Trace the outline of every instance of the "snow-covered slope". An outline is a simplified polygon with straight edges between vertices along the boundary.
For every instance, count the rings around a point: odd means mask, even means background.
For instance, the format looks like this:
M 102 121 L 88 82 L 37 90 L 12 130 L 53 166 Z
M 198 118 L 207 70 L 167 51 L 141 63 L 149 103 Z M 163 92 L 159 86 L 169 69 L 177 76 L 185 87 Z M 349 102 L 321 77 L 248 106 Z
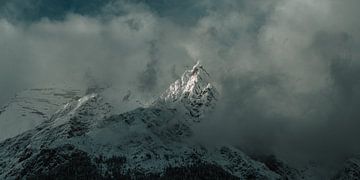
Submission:
M 0 125 L 1 129 L 0 134 L 0 141 L 14 136 L 33 128 L 40 124 L 51 117 L 61 106 L 70 101 L 77 98 L 81 93 L 77 90 L 67 90 L 56 88 L 37 88 L 35 89 L 29 89 L 22 92 L 18 94 L 6 105 L 0 108 Z
M 206 121 L 201 121 L 215 106 L 218 95 L 216 90 L 211 84 L 207 73 L 200 64 L 196 64 L 191 70 L 185 72 L 181 79 L 175 82 L 158 100 L 148 107 L 142 107 L 120 114 L 112 114 L 112 106 L 99 94 L 90 94 L 68 103 L 35 128 L 0 143 L 0 179 L 60 178 L 69 178 L 75 176 L 79 179 L 135 179 L 152 179 L 156 178 L 181 179 L 197 178 L 218 179 L 281 179 L 280 175 L 271 170 L 264 164 L 252 159 L 236 148 L 229 146 L 206 147 L 191 141 L 194 131 L 191 126 L 194 123 L 206 123 Z

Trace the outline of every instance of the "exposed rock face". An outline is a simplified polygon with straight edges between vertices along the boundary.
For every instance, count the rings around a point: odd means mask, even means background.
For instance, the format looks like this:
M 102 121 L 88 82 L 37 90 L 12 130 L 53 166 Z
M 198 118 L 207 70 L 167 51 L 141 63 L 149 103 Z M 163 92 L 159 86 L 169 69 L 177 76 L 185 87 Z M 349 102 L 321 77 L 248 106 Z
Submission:
M 360 157 L 358 156 L 351 158 L 347 160 L 341 170 L 335 175 L 333 179 L 336 180 L 359 180 L 360 178 Z
M 280 175 L 281 175 L 282 179 L 290 179 L 288 180 L 295 179 L 305 179 L 307 178 L 303 175 L 302 175 L 300 171 L 296 169 L 289 166 L 280 160 L 275 157 L 277 156 L 271 155 L 267 155 L 269 156 L 265 156 L 257 157 L 256 159 L 265 164 L 270 170 L 275 172 Z

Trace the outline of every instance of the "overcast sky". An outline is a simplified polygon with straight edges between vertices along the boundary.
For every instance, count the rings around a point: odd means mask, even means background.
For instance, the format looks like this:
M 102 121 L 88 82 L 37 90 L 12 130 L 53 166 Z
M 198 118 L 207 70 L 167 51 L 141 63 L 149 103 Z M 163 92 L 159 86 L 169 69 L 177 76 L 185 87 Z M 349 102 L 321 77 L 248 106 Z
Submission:
M 212 129 L 201 134 L 199 138 L 211 136 L 220 142 L 229 141 L 248 151 L 275 154 L 289 160 L 300 159 L 304 156 L 311 158 L 319 153 L 330 149 L 331 156 L 359 152 L 360 145 L 356 141 L 360 134 L 360 105 L 360 32 L 359 13 L 360 1 L 356 0 L 207 0 L 200 1 L 182 0 L 159 1 L 141 0 L 88 0 L 70 0 L 53 2 L 49 0 L 2 0 L 0 6 L 0 104 L 4 104 L 17 92 L 30 87 L 67 84 L 81 88 L 89 87 L 88 75 L 98 84 L 109 84 L 113 87 L 130 89 L 140 95 L 157 96 L 189 66 L 193 65 L 196 60 L 200 61 L 210 73 L 221 94 L 221 100 L 211 122 L 199 128 Z

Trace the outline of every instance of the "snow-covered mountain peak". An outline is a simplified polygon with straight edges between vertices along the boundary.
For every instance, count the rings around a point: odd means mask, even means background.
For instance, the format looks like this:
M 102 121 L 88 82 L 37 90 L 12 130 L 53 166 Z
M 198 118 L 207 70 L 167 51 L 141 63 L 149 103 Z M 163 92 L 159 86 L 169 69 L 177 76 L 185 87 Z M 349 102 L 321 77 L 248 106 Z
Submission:
M 190 70 L 186 70 L 181 77 L 181 78 L 177 80 L 172 84 L 170 86 L 162 95 L 161 98 L 167 101 L 175 101 L 180 98 L 186 94 L 190 95 L 199 94 L 201 90 L 206 88 L 210 83 L 210 79 L 209 75 L 200 63 L 201 62 L 197 62 Z
M 195 93 L 197 93 L 196 89 L 198 85 L 200 87 L 198 88 L 203 88 L 209 85 L 210 85 L 210 79 L 209 75 L 200 63 L 201 62 L 197 62 L 195 66 L 189 71 L 187 71 L 183 74 L 182 79 L 182 83 L 184 83 L 185 87 L 184 92 Z
M 215 87 L 211 83 L 211 79 L 209 74 L 198 61 L 190 70 L 186 70 L 181 77 L 181 78 L 172 83 L 168 89 L 161 95 L 159 102 L 164 103 L 168 106 L 182 104 L 187 111 L 186 113 L 192 117 L 197 118 L 203 116 L 204 112 L 210 109 L 214 108 L 218 95 L 219 94 Z
M 280 175 L 272 171 L 262 163 L 252 159 L 236 148 L 229 146 L 206 147 L 190 139 L 197 131 L 191 128 L 192 122 L 200 122 L 202 116 L 216 104 L 217 90 L 211 85 L 209 75 L 199 63 L 191 69 L 186 71 L 181 78 L 171 85 L 169 89 L 159 98 L 160 100 L 147 107 L 141 107 L 118 114 L 113 111 L 113 106 L 102 93 L 97 94 L 91 93 L 81 97 L 77 96 L 72 98 L 56 112 L 50 114 L 40 124 L 33 128 L 0 142 L 0 179 L 37 179 L 37 177 L 66 179 L 70 176 L 85 177 L 93 177 L 89 179 L 150 179 L 164 177 L 164 179 L 174 179 L 174 177 L 181 177 L 204 176 L 204 179 L 280 179 Z M 130 95 L 123 97 L 123 102 L 127 102 Z M 190 172 L 185 176 L 183 172 Z M 199 171 L 205 173 L 199 175 Z

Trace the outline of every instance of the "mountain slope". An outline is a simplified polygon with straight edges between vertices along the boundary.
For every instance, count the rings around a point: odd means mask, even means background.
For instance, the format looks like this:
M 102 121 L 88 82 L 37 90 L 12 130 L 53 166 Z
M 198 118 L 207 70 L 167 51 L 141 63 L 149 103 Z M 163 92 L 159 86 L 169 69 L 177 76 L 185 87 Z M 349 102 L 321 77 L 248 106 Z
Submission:
M 13 137 L 19 134 L 35 127 L 45 121 L 49 119 L 61 106 L 70 101 L 77 98 L 80 94 L 80 91 L 76 90 L 67 90 L 55 88 L 35 88 L 26 90 L 18 94 L 6 105 L 0 108 L 0 127 L 2 127 L 0 134 L 0 141 L 8 138 Z

